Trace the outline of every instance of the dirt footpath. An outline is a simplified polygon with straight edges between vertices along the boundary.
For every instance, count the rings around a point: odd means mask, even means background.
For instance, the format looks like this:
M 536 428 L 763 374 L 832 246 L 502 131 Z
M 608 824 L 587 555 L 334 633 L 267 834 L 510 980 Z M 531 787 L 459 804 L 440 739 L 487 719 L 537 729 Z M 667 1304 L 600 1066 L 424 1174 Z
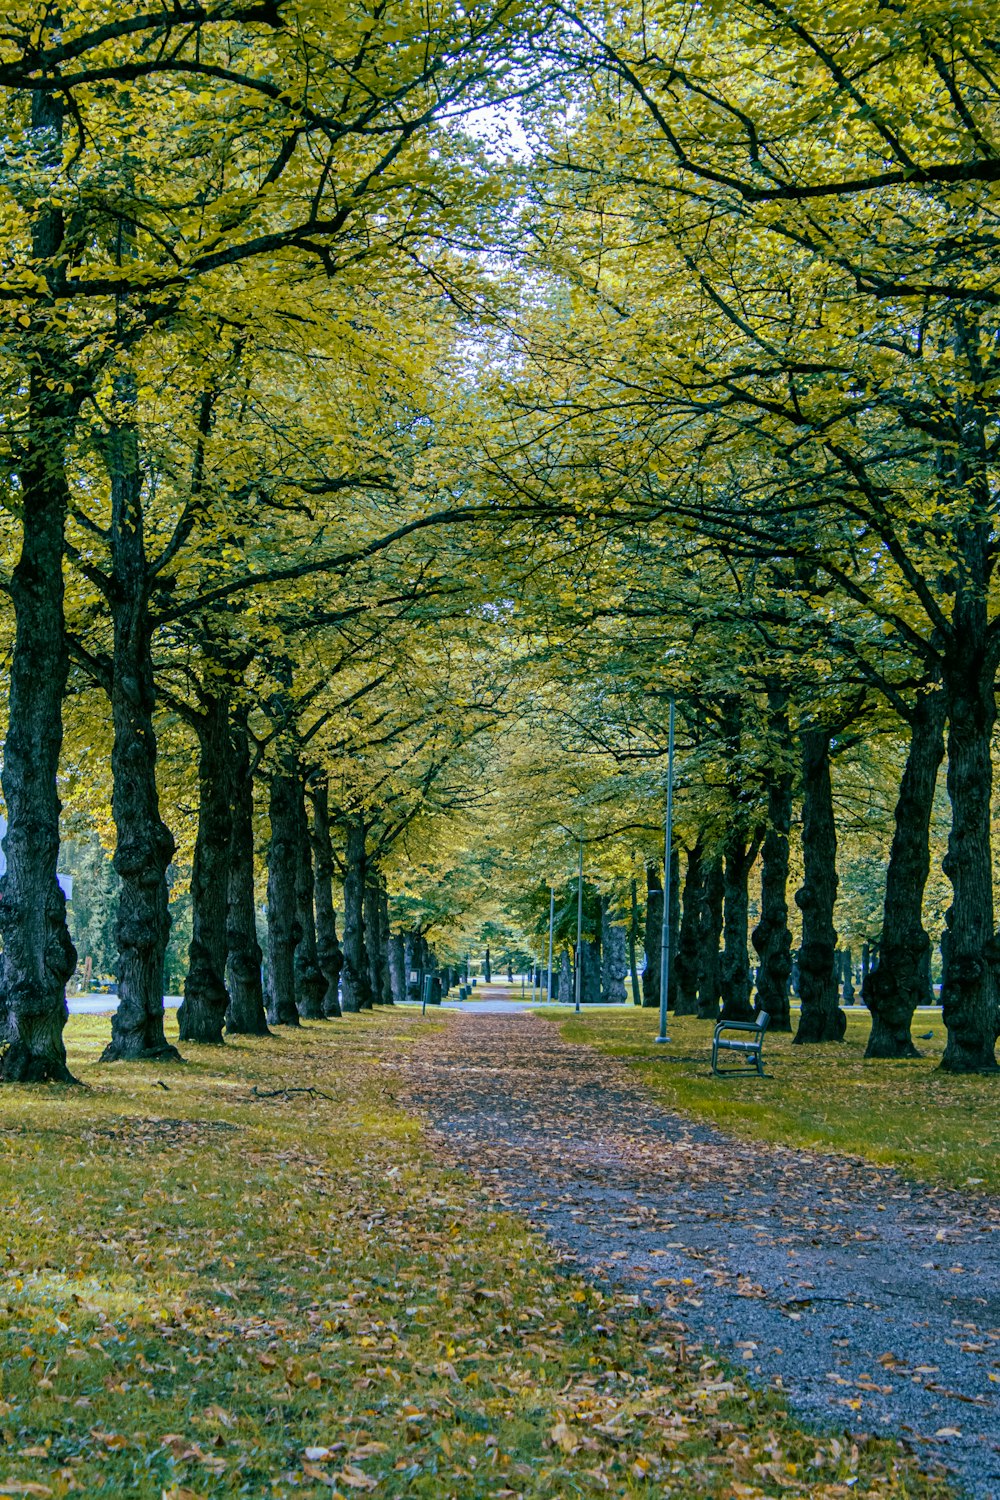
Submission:
M 924 1464 L 939 1460 L 969 1494 L 1000 1500 L 1000 1203 L 907 1183 L 892 1172 L 853 1161 L 763 1145 L 751 1147 L 661 1108 L 624 1064 L 584 1046 L 563 1042 L 555 1025 L 531 1014 L 457 1015 L 414 1048 L 407 1061 L 410 1096 L 457 1157 L 482 1175 L 501 1201 L 525 1215 L 589 1274 L 635 1291 L 685 1324 L 693 1337 L 721 1348 L 759 1382 L 780 1385 L 802 1417 L 822 1427 L 896 1435 L 910 1443 Z

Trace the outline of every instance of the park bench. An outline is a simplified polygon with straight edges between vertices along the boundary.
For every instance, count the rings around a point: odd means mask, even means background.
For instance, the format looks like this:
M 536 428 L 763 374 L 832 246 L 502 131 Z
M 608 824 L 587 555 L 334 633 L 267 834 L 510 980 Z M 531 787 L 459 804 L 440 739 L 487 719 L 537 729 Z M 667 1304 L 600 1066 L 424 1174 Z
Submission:
M 770 1019 L 767 1011 L 761 1011 L 752 1022 L 736 1022 L 724 1020 L 718 1022 L 714 1029 L 712 1052 L 712 1073 L 717 1076 L 741 1075 L 755 1072 L 760 1076 L 764 1076 L 762 1057 L 763 1040 Z M 719 1068 L 718 1061 L 720 1051 L 734 1052 L 743 1060 L 744 1065 Z M 727 1032 L 739 1033 L 743 1039 L 726 1037 Z

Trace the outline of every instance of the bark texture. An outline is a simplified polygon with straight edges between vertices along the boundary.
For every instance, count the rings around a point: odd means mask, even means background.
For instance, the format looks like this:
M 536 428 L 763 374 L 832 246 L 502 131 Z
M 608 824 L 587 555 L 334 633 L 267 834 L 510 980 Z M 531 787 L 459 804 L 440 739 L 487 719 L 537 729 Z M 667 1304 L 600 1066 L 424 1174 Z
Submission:
M 381 961 L 381 971 L 382 989 L 381 1000 L 384 1005 L 392 1005 L 395 999 L 391 971 L 391 933 L 388 892 L 385 878 L 380 876 L 378 890 L 378 900 L 377 904 Z
M 388 982 L 388 953 L 383 943 L 383 933 L 381 913 L 381 891 L 377 869 L 367 869 L 363 903 L 365 942 L 368 964 L 368 974 L 373 1004 L 380 1005 L 385 1003 L 385 994 Z
M 645 961 L 642 977 L 643 1007 L 648 1008 L 658 1007 L 660 1002 L 660 976 L 663 912 L 663 889 L 658 867 L 652 863 L 646 865 L 646 878 L 647 882 L 644 943 Z
M 698 1016 L 703 1019 L 718 1020 L 722 994 L 721 946 L 724 914 L 725 884 L 722 853 L 715 852 L 706 861 L 699 941 Z
M 687 854 L 681 917 L 675 964 L 677 983 L 675 1008 L 678 1015 L 696 1015 L 698 1011 L 698 976 L 699 934 L 704 885 L 703 870 L 704 850 L 700 835 Z
M 801 1002 L 800 1022 L 794 1038 L 796 1044 L 842 1040 L 846 1029 L 846 1016 L 839 1006 L 835 967 L 836 937 L 834 912 L 838 883 L 836 863 L 837 846 L 830 763 L 830 737 L 826 728 L 813 728 L 802 733 L 802 779 L 803 795 L 802 832 L 803 884 L 795 898 L 802 915 L 802 941 L 798 956 L 799 993 Z
M 296 912 L 296 885 L 298 865 L 298 833 L 296 777 L 283 765 L 272 773 L 270 781 L 269 812 L 271 834 L 268 852 L 267 921 L 268 958 L 268 1020 L 275 1025 L 298 1026 L 299 1016 L 295 1001 L 294 955 L 301 935 Z
M 752 942 L 759 959 L 756 1002 L 758 1008 L 769 1013 L 771 1030 L 791 1032 L 790 981 L 792 968 L 791 935 L 788 919 L 787 889 L 789 870 L 789 836 L 792 806 L 792 775 L 779 767 L 769 779 L 767 793 L 767 830 L 763 839 L 760 890 L 760 918 L 752 933 Z
M 181 1040 L 217 1045 L 222 1043 L 229 998 L 226 986 L 228 900 L 232 823 L 231 744 L 228 696 L 221 694 L 205 697 L 195 721 L 199 743 L 199 812 L 191 882 L 192 904 L 192 933 L 183 1002 L 177 1014 Z
M 227 893 L 226 934 L 227 958 L 226 975 L 229 1005 L 226 1017 L 226 1029 L 229 1034 L 264 1036 L 270 1035 L 265 1012 L 262 982 L 262 953 L 257 935 L 254 878 L 253 785 L 245 711 L 235 713 L 231 729 L 232 815 Z
M 314 903 L 314 874 L 303 778 L 296 779 L 297 862 L 296 867 L 296 920 L 300 933 L 294 956 L 294 974 L 296 1005 L 300 1018 L 316 1020 L 325 1019 L 325 1003 L 327 992 L 327 980 L 319 964 Z
M 634 877 L 630 880 L 630 918 L 628 932 L 628 955 L 632 1002 L 636 1005 L 641 1005 L 641 995 L 637 964 L 637 949 L 640 931 L 638 901 L 637 883 Z
M 104 1060 L 178 1057 L 164 1036 L 164 963 L 170 927 L 167 873 L 175 843 L 160 815 L 156 771 L 157 749 L 153 723 L 155 696 L 149 604 L 150 577 L 146 559 L 137 434 L 133 425 L 124 423 L 112 427 L 107 439 L 107 464 L 111 481 L 111 530 L 113 659 L 111 681 L 112 726 L 112 811 L 118 835 L 113 865 L 121 881 L 116 932 L 119 1004 L 112 1020 L 112 1039 L 104 1054 Z
M 952 887 L 953 899 L 948 912 L 943 947 L 945 962 L 942 989 L 942 1013 L 948 1036 L 941 1067 L 953 1073 L 996 1072 L 995 1044 L 1000 1024 L 998 1009 L 998 944 L 995 930 L 991 856 L 992 736 L 996 718 L 994 668 L 986 669 L 984 603 L 981 597 L 956 606 L 956 644 L 945 674 L 948 708 L 948 789 L 953 817 L 944 869 Z
M 757 838 L 749 838 L 737 827 L 730 831 L 726 843 L 724 857 L 724 913 L 723 926 L 724 942 L 721 965 L 722 1001 L 722 1017 L 728 1020 L 743 1021 L 754 1019 L 754 1008 L 751 1003 L 752 977 L 749 960 L 749 875 L 759 849 Z
M 56 781 L 62 740 L 62 704 L 69 670 L 64 629 L 63 548 L 68 496 L 64 457 L 77 410 L 64 393 L 64 381 L 72 378 L 60 332 L 40 325 L 32 328 L 27 378 L 27 418 L 20 457 L 21 551 L 10 582 L 15 631 L 9 683 L 9 725 L 3 755 L 2 785 L 9 823 L 4 843 L 8 867 L 0 883 L 0 932 L 3 942 L 0 1024 L 0 1079 L 23 1082 L 71 1081 L 62 1034 L 66 1019 L 65 988 L 77 958 L 66 925 L 64 896 L 57 882 L 60 804 Z M 40 90 L 31 96 L 31 124 L 42 162 L 54 172 L 61 162 L 62 102 L 56 94 Z M 58 295 L 62 281 L 63 216 L 61 208 L 45 205 L 31 226 L 34 259 L 49 267 L 50 288 Z
M 324 780 L 313 786 L 311 796 L 313 813 L 312 822 L 312 840 L 315 887 L 315 907 L 317 958 L 326 983 L 322 1013 L 328 1018 L 337 1018 L 342 1014 L 339 996 L 340 978 L 343 966 L 343 955 L 337 933 L 332 887 L 334 861 L 330 830 L 328 788 Z
M 606 910 L 603 915 L 602 966 L 602 999 L 608 1003 L 622 1003 L 627 999 L 624 981 L 628 969 L 626 929 L 613 921 Z
M 403 1002 L 406 996 L 404 939 L 400 933 L 391 936 L 389 944 L 389 968 L 393 1002 L 399 1004 Z
M 346 847 L 345 851 L 343 967 L 342 980 L 343 1009 L 350 1013 L 372 1008 L 374 998 L 369 975 L 369 964 L 364 931 L 364 896 L 366 881 L 366 828 L 361 814 L 350 814 L 346 820 Z
M 880 964 L 863 980 L 862 997 L 872 1014 L 872 1026 L 865 1056 L 876 1058 L 905 1058 L 919 1055 L 910 1035 L 914 1008 L 927 1002 L 927 969 L 930 959 L 930 939 L 922 924 L 922 904 L 930 866 L 929 834 L 937 778 L 944 751 L 945 698 L 941 690 L 919 695 L 910 722 L 910 744 L 895 811 L 895 824 L 887 871 Z

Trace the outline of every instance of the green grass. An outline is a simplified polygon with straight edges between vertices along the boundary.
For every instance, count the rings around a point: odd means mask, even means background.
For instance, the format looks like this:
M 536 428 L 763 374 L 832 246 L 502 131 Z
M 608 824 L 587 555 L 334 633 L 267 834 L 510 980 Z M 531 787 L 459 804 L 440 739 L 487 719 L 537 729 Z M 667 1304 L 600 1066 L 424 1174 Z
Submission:
M 740 1137 L 850 1154 L 897 1168 L 909 1176 L 975 1192 L 1000 1192 L 1000 1078 L 950 1076 L 937 1071 L 946 1036 L 938 1011 L 917 1012 L 913 1034 L 933 1033 L 916 1043 L 926 1056 L 905 1062 L 866 1061 L 863 1055 L 869 1029 L 868 1012 L 849 1012 L 847 1038 L 840 1044 L 794 1047 L 788 1035 L 768 1033 L 764 1050 L 767 1077 L 714 1078 L 710 1069 L 712 1024 L 689 1017 L 669 1017 L 670 1044 L 656 1046 L 657 1012 L 622 1006 L 573 1016 L 553 1007 L 540 1012 L 559 1021 L 564 1037 L 634 1061 L 634 1072 L 667 1106 L 717 1124 Z
M 263 1041 L 236 1040 L 223 1049 L 191 1048 L 184 1067 L 100 1066 L 107 1018 L 74 1018 L 69 1029 L 71 1064 L 88 1087 L 0 1089 L 0 1189 L 4 1230 L 0 1276 L 0 1495 L 143 1497 L 170 1500 L 231 1496 L 541 1497 L 571 1495 L 848 1495 L 939 1497 L 947 1492 L 883 1441 L 805 1435 L 772 1392 L 754 1392 L 631 1298 L 603 1293 L 561 1268 L 550 1247 L 491 1202 L 470 1177 L 449 1168 L 399 1101 L 399 1051 L 437 1025 L 411 1013 L 356 1017 Z M 258 1097 L 288 1087 L 321 1091 Z

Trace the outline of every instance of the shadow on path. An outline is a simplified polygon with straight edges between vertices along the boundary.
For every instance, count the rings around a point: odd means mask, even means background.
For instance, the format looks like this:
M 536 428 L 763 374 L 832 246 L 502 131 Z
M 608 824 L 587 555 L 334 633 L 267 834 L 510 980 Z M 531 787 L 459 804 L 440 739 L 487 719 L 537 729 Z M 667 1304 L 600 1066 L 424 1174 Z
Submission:
M 553 1024 L 529 1014 L 459 1015 L 407 1053 L 409 1093 L 459 1161 L 474 1167 L 501 1200 L 530 1219 L 589 1273 L 639 1293 L 740 1363 L 755 1381 L 780 1385 L 803 1417 L 824 1427 L 897 1435 L 911 1444 L 923 1464 L 940 1461 L 972 1495 L 1000 1498 L 1000 1204 L 905 1181 L 892 1172 L 849 1159 L 739 1141 L 661 1108 L 623 1064 L 589 1048 L 564 1042 Z

